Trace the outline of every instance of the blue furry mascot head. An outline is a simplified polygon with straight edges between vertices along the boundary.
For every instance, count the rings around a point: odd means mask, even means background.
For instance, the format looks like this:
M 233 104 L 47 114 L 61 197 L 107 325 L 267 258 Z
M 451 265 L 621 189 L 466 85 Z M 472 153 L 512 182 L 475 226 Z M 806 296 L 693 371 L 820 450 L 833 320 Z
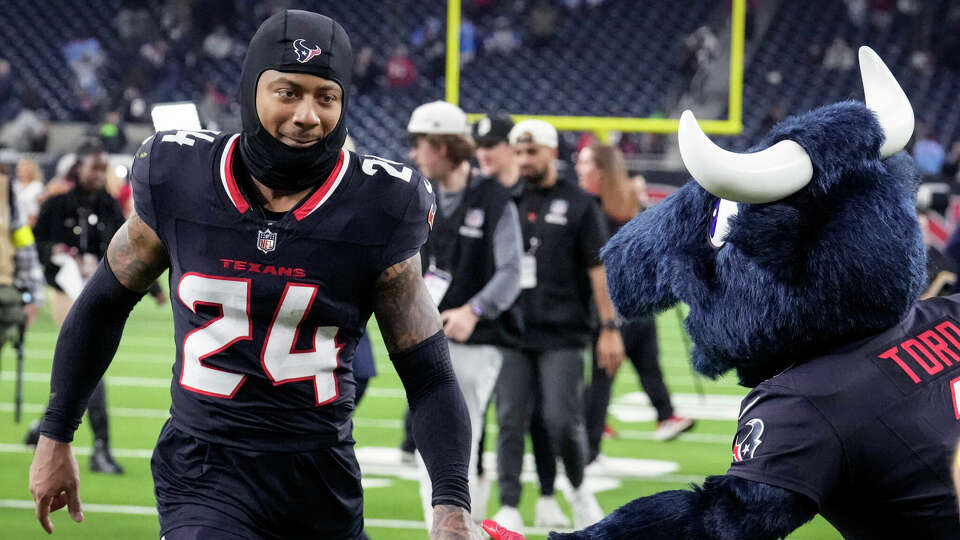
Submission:
M 750 153 L 739 155 L 719 149 L 707 139 L 688 110 L 681 119 L 679 137 L 681 156 L 694 178 L 664 202 L 634 219 L 609 242 L 603 253 L 611 294 L 622 316 L 641 317 L 683 301 L 691 307 L 685 324 L 696 345 L 692 361 L 700 372 L 714 377 L 735 368 L 743 384 L 756 387 L 743 398 L 727 474 L 709 476 L 689 490 L 671 490 L 635 498 L 590 527 L 570 533 L 550 533 L 550 540 L 585 540 L 710 538 L 781 539 L 819 512 L 847 538 L 960 538 L 960 516 L 949 477 L 960 427 L 956 388 L 960 376 L 960 295 L 916 303 L 925 282 L 924 249 L 915 209 L 916 176 L 910 158 L 899 152 L 913 133 L 913 111 L 897 82 L 872 50 L 861 47 L 860 62 L 867 104 L 844 101 L 782 122 Z M 951 351 L 940 363 L 929 350 L 930 362 L 900 350 L 913 345 Z M 498 540 L 514 539 L 487 524 Z
M 612 298 L 622 317 L 640 318 L 684 301 L 691 309 L 685 325 L 695 344 L 692 360 L 697 371 L 713 378 L 735 368 L 743 385 L 753 386 L 803 359 L 881 331 L 897 323 L 919 296 L 925 281 L 925 252 L 915 210 L 916 177 L 911 160 L 904 155 L 893 156 L 910 140 L 914 114 L 904 93 L 882 61 L 869 48 L 861 48 L 860 57 L 866 104 L 847 100 L 783 121 L 746 155 L 721 150 L 707 139 L 688 110 L 681 118 L 679 140 L 682 159 L 695 180 L 688 183 L 661 204 L 635 218 L 611 239 L 603 253 Z

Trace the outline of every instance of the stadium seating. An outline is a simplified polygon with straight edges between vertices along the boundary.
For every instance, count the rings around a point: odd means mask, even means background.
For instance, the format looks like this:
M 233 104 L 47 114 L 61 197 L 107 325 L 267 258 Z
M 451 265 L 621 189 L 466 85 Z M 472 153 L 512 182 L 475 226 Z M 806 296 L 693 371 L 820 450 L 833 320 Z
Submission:
M 810 56 L 810 47 L 818 47 L 821 54 L 836 37 L 842 37 L 855 49 L 862 44 L 874 48 L 893 71 L 913 105 L 918 120 L 934 125 L 934 133 L 945 148 L 960 137 L 960 102 L 955 98 L 960 85 L 960 76 L 950 69 L 938 68 L 926 74 L 910 67 L 913 36 L 907 20 L 896 20 L 885 29 L 874 27 L 869 22 L 859 27 L 849 20 L 845 3 L 831 0 L 813 0 L 806 2 L 781 2 L 777 14 L 745 70 L 743 133 L 728 145 L 741 151 L 757 141 L 763 130 L 762 120 L 769 107 L 776 103 L 781 104 L 788 115 L 844 99 L 864 99 L 857 68 L 846 71 L 827 71 L 821 66 L 821 56 Z M 767 81 L 767 73 L 779 70 L 783 81 L 775 86 Z M 945 12 L 949 3 L 944 0 L 935 0 L 940 12 Z
M 480 47 L 474 60 L 463 67 L 460 84 L 462 106 L 469 112 L 499 111 L 542 114 L 644 117 L 668 111 L 673 99 L 690 84 L 681 66 L 685 52 L 682 38 L 726 11 L 726 4 L 700 0 L 685 2 L 682 10 L 669 0 L 608 0 L 598 7 L 569 10 L 560 6 L 555 38 L 543 47 L 524 46 L 511 53 L 486 52 Z M 867 44 L 875 48 L 896 73 L 916 107 L 919 120 L 936 120 L 935 133 L 945 147 L 960 136 L 960 101 L 955 100 L 960 78 L 950 69 L 936 69 L 926 76 L 909 68 L 912 32 L 900 19 L 881 32 L 866 24 L 861 29 L 849 21 L 844 3 L 828 0 L 782 3 L 745 69 L 744 133 L 729 144 L 741 150 L 756 139 L 768 107 L 779 102 L 788 114 L 848 97 L 862 99 L 857 71 L 827 72 L 807 51 L 812 45 L 824 50 L 837 35 L 852 45 Z M 92 0 L 80 3 L 64 0 L 9 3 L 0 22 L 0 50 L 54 121 L 85 119 L 74 98 L 75 79 L 61 48 L 72 39 L 97 38 L 108 59 L 99 72 L 104 88 L 118 89 L 139 54 L 140 41 L 123 42 L 116 33 L 114 19 L 125 3 L 120 0 Z M 397 159 L 406 156 L 405 127 L 409 113 L 417 104 L 444 97 L 444 76 L 431 77 L 425 46 L 409 46 L 413 31 L 432 20 L 444 25 L 446 2 L 382 2 L 375 0 L 302 2 L 301 7 L 325 12 L 341 22 L 353 39 L 355 51 L 369 45 L 380 68 L 396 45 L 407 45 L 421 75 L 412 87 L 394 91 L 379 83 L 363 94 L 355 93 L 350 112 L 350 127 L 359 149 Z M 155 101 L 201 99 L 206 83 L 213 81 L 230 96 L 235 95 L 243 56 L 215 60 L 194 49 L 180 48 L 163 24 L 165 3 L 141 3 L 156 21 L 155 36 L 172 44 L 160 76 L 171 80 L 152 80 L 143 93 Z M 258 26 L 256 2 L 247 2 L 251 9 L 247 17 L 232 17 L 228 33 L 244 44 Z M 480 43 L 503 12 L 473 14 Z M 513 15 L 511 27 L 521 35 L 525 33 L 526 12 Z M 780 84 L 767 83 L 767 73 L 778 70 L 783 78 Z M 191 42 L 201 42 L 207 29 L 196 29 Z M 40 35 L 58 36 L 58 40 L 37 41 Z M 566 134 L 567 141 L 576 141 L 576 134 Z M 946 7 L 947 0 L 935 0 Z
M 460 84 L 462 105 L 469 111 L 501 111 L 572 115 L 646 116 L 662 108 L 662 96 L 681 90 L 685 82 L 676 66 L 681 55 L 678 37 L 687 34 L 704 22 L 713 5 L 707 0 L 690 1 L 684 11 L 669 9 L 670 0 L 651 0 L 641 9 L 630 0 L 612 0 L 597 9 L 584 8 L 573 13 L 561 11 L 554 41 L 537 49 L 525 47 L 508 54 L 478 52 L 476 59 L 464 67 Z M 81 3 L 60 0 L 41 3 L 13 3 L 8 14 L 0 20 L 0 42 L 16 73 L 21 74 L 25 83 L 37 89 L 42 105 L 54 120 L 78 120 L 72 88 L 74 78 L 60 47 L 72 39 L 97 38 L 109 59 L 101 71 L 102 85 L 116 89 L 123 79 L 126 65 L 138 54 L 139 44 L 119 42 L 112 22 L 123 3 L 119 0 L 97 0 Z M 351 131 L 360 149 L 395 158 L 406 156 L 404 139 L 407 116 L 417 104 L 444 97 L 444 77 L 430 78 L 423 48 L 410 50 L 421 75 L 414 87 L 398 92 L 379 85 L 365 94 L 356 95 L 350 111 Z M 414 30 L 432 17 L 445 22 L 445 1 L 391 3 L 372 0 L 358 0 L 350 2 L 304 2 L 302 7 L 324 12 L 341 22 L 351 36 L 356 51 L 363 46 L 372 46 L 381 65 L 395 45 L 407 44 Z M 199 99 L 208 79 L 231 94 L 237 88 L 242 58 L 236 55 L 219 62 L 198 54 L 196 64 L 179 66 L 182 78 L 154 100 Z M 259 22 L 252 16 L 237 18 L 229 31 L 238 41 L 247 42 Z M 39 33 L 59 36 L 63 39 L 38 48 L 34 40 Z M 481 15 L 474 22 L 482 32 L 491 27 L 494 14 Z M 163 19 L 163 4 L 143 4 L 157 21 Z M 515 30 L 523 34 L 525 18 L 514 20 Z M 185 58 L 168 55 L 168 62 L 185 64 Z M 657 17 L 643 16 L 651 12 L 664 14 Z M 164 81 L 152 81 L 157 88 Z

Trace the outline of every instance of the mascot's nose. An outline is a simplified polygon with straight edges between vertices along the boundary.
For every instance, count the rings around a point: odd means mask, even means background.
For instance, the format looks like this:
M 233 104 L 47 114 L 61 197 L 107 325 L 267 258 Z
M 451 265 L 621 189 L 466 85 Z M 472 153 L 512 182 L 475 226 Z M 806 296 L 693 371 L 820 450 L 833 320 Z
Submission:
M 749 154 L 740 154 L 724 150 L 715 145 L 700 128 L 692 112 L 687 109 L 681 117 L 678 135 L 681 157 L 690 174 L 705 190 L 720 198 L 747 203 L 766 203 L 782 199 L 800 190 L 809 183 L 813 175 L 812 163 L 804 149 L 794 141 L 783 140 L 764 150 Z M 885 134 L 885 139 L 880 149 L 880 156 L 885 158 L 901 150 L 911 137 L 914 125 L 913 110 L 904 92 L 885 64 L 873 50 L 864 46 L 858 50 L 866 105 L 875 115 Z

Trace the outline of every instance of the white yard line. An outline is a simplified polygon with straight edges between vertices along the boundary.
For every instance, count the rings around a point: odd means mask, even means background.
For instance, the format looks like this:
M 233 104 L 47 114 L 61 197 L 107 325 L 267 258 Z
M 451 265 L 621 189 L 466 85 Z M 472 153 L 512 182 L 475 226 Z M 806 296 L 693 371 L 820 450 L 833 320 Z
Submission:
M 156 507 L 146 506 L 98 504 L 84 502 L 82 505 L 84 513 L 99 513 L 156 516 L 157 512 Z M 423 530 L 427 527 L 423 521 L 388 519 L 380 519 L 364 517 L 364 526 L 368 529 L 382 528 L 387 529 L 402 529 Z M 27 500 L 0 499 L 0 508 L 8 508 L 34 511 L 34 502 Z M 547 535 L 551 530 L 565 531 L 561 529 L 551 529 L 535 527 L 526 527 L 525 531 L 530 534 L 541 535 Z
M 108 412 L 113 417 L 168 419 L 169 415 L 169 409 L 109 407 Z M 399 419 L 377 418 L 365 418 L 354 418 L 354 424 L 363 427 L 390 429 L 403 429 L 403 420 Z M 45 408 L 44 404 L 34 403 L 23 403 L 22 408 L 23 414 L 38 414 L 43 412 Z M 0 402 L 0 413 L 14 412 L 14 404 L 7 402 Z
M 609 480 L 624 480 L 648 483 L 680 483 L 701 482 L 704 477 L 699 475 L 677 474 L 668 471 L 677 467 L 673 463 L 654 460 L 632 460 L 628 458 L 609 458 L 616 470 L 604 469 L 588 475 L 588 479 Z M 420 473 L 416 466 L 401 462 L 399 449 L 361 446 L 357 448 L 358 462 L 365 475 L 394 477 L 414 481 L 418 480 Z M 151 459 L 153 449 L 133 449 L 115 448 L 111 450 L 114 457 L 134 459 Z M 522 481 L 534 484 L 537 480 L 534 470 L 534 462 L 532 454 L 525 454 L 523 471 Z M 21 444 L 10 444 L 0 443 L 0 453 L 17 454 L 33 454 L 35 448 Z M 491 452 L 486 452 L 484 458 L 488 470 L 496 471 L 496 455 Z M 85 446 L 73 446 L 73 453 L 78 456 L 89 456 L 93 449 Z
M 109 375 L 105 378 L 108 385 L 130 387 L 169 388 L 171 381 L 171 377 L 144 377 L 114 376 Z M 407 394 L 401 389 L 369 387 L 365 396 L 381 398 L 405 398 Z M 23 372 L 23 379 L 24 383 L 50 383 L 50 372 Z M 0 371 L 0 381 L 14 380 L 16 373 L 12 370 Z

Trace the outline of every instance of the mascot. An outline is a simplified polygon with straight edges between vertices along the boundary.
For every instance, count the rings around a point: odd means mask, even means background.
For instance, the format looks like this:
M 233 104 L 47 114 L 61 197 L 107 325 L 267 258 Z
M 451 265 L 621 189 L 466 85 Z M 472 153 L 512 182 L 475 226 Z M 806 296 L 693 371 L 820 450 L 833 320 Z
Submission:
M 644 317 L 684 301 L 691 309 L 685 325 L 695 344 L 692 361 L 698 372 L 713 378 L 735 369 L 741 384 L 753 389 L 742 401 L 729 471 L 689 490 L 668 491 L 633 500 L 590 528 L 568 534 L 551 533 L 550 539 L 780 539 L 820 513 L 848 539 L 916 538 L 931 539 L 960 538 L 958 511 L 951 482 L 954 446 L 960 434 L 960 297 L 945 297 L 916 302 L 925 285 L 925 251 L 914 205 L 918 179 L 909 156 L 900 152 L 912 135 L 914 117 L 909 102 L 889 70 L 871 49 L 864 47 L 858 51 L 866 104 L 847 100 L 783 121 L 749 154 L 736 154 L 719 149 L 705 136 L 688 110 L 680 120 L 679 141 L 682 158 L 693 179 L 658 206 L 638 216 L 611 239 L 602 254 L 614 303 L 625 318 Z M 488 521 L 484 526 L 496 538 L 509 539 L 511 533 Z

